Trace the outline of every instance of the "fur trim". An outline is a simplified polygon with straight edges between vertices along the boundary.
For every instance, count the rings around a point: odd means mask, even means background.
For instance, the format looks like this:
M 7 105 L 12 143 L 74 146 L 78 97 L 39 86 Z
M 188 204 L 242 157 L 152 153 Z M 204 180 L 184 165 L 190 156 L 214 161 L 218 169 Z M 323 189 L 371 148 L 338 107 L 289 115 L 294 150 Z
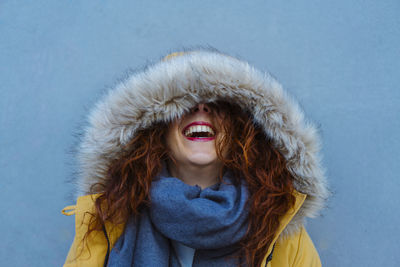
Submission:
M 138 129 L 147 127 L 156 121 L 170 121 L 186 112 L 197 103 L 222 99 L 234 102 L 251 111 L 255 122 L 263 126 L 265 133 L 272 138 L 276 147 L 286 158 L 288 167 L 295 178 L 295 188 L 300 192 L 308 195 L 301 209 L 285 230 L 288 234 L 298 229 L 303 223 L 303 217 L 314 217 L 323 206 L 324 201 L 328 196 L 327 186 L 323 168 L 321 167 L 319 151 L 321 146 L 317 130 L 312 124 L 304 119 L 304 114 L 294 99 L 284 91 L 279 83 L 267 73 L 260 72 L 247 63 L 220 53 L 200 50 L 169 58 L 131 76 L 112 90 L 96 106 L 89 116 L 89 125 L 86 129 L 78 151 L 81 175 L 78 180 L 79 196 L 89 193 L 90 186 L 105 179 L 106 171 L 110 163 L 121 152 L 121 146 L 130 140 Z

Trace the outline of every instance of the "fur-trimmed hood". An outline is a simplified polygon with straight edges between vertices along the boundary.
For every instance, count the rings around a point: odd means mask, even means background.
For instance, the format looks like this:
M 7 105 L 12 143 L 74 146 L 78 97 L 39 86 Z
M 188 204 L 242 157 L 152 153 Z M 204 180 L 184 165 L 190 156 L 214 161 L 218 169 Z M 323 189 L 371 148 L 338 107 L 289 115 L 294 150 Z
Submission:
M 324 201 L 328 196 L 324 170 L 320 164 L 320 142 L 317 130 L 310 122 L 304 119 L 304 114 L 295 100 L 283 90 L 280 84 L 267 73 L 261 72 L 247 63 L 230 56 L 213 51 L 197 50 L 178 54 L 178 56 L 170 56 L 140 72 L 135 73 L 112 90 L 98 103 L 89 115 L 89 124 L 85 131 L 78 150 L 78 159 L 80 165 L 78 183 L 78 195 L 88 194 L 91 185 L 105 179 L 107 169 L 110 163 L 121 151 L 122 146 L 131 140 L 137 130 L 148 127 L 156 121 L 170 121 L 182 115 L 197 103 L 214 101 L 220 99 L 231 101 L 252 112 L 254 122 L 262 126 L 267 136 L 271 137 L 276 148 L 283 154 L 287 161 L 287 167 L 294 176 L 296 190 L 307 195 L 305 202 L 296 216 L 288 226 L 286 231 L 296 230 L 302 223 L 304 217 L 314 217 L 323 206 Z

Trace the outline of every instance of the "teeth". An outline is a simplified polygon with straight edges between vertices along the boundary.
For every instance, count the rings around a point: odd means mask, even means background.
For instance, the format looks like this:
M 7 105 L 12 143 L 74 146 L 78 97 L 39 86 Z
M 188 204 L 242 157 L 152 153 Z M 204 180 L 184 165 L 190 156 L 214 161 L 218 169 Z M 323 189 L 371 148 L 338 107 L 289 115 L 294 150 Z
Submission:
M 190 127 L 185 131 L 185 135 L 188 136 L 194 132 L 206 132 L 212 134 L 210 135 L 214 135 L 215 134 L 212 128 L 208 126 L 204 125 L 195 125 Z

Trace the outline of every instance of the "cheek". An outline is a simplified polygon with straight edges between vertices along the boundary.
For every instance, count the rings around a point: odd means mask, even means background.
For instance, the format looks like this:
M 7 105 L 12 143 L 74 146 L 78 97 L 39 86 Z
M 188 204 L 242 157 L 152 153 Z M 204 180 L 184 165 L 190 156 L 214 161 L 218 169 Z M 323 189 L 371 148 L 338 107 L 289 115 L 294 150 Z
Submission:
M 171 150 L 175 142 L 175 138 L 174 134 L 176 127 L 176 125 L 172 125 L 168 128 L 166 136 L 166 144 L 168 149 Z
M 178 150 L 179 152 L 179 140 L 180 134 L 178 128 L 178 123 L 173 123 L 169 128 L 166 135 L 166 141 L 167 149 L 174 155 Z

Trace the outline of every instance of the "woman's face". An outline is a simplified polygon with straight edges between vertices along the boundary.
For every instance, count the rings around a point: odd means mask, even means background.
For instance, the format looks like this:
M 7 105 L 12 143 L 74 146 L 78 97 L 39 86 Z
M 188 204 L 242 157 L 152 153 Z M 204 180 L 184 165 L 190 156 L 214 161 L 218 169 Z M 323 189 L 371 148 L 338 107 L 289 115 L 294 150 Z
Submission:
M 222 124 L 223 114 L 212 109 L 211 105 L 203 104 L 199 104 L 192 109 L 190 113 L 174 121 L 170 126 L 167 133 L 167 144 L 172 156 L 178 165 L 183 166 L 197 166 L 197 167 L 214 165 L 218 168 L 221 163 L 217 156 L 215 146 L 216 142 L 220 142 L 224 135 Z

